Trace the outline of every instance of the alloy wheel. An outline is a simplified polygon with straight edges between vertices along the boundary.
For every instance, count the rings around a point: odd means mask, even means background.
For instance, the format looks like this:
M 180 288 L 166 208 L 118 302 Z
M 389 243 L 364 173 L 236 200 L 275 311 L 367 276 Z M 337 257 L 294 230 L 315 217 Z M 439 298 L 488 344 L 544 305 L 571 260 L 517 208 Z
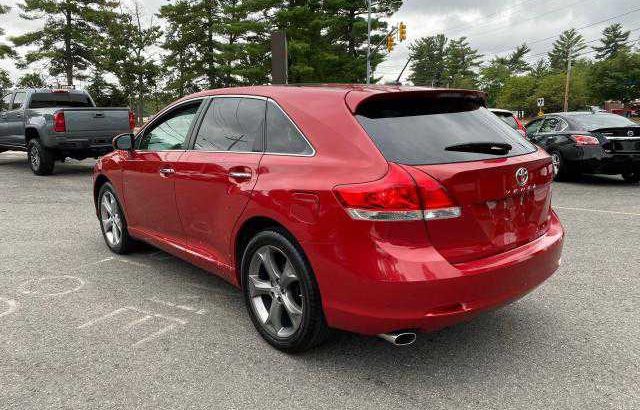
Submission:
M 559 154 L 554 152 L 554 153 L 551 154 L 552 163 L 554 172 L 554 175 L 558 175 L 560 170 L 561 160 Z
M 31 165 L 33 170 L 38 170 L 40 166 L 40 157 L 38 148 L 36 145 L 32 145 L 29 152 Z
M 271 335 L 280 338 L 287 338 L 293 335 L 300 327 L 303 319 L 304 303 L 299 276 L 289 258 L 277 247 L 270 245 L 265 245 L 257 250 L 253 255 L 250 264 L 247 284 L 251 306 L 263 328 Z
M 100 206 L 101 221 L 103 228 L 105 237 L 109 245 L 112 247 L 118 246 L 122 239 L 123 231 L 122 222 L 118 205 L 114 196 L 111 192 L 107 191 L 103 194 Z

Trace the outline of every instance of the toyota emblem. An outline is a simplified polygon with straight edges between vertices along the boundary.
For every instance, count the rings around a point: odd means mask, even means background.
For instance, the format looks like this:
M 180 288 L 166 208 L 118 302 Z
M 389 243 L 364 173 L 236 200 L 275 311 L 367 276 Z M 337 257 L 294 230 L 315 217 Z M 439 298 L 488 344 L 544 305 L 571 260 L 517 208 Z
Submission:
M 527 169 L 525 168 L 519 168 L 516 172 L 515 176 L 516 178 L 517 184 L 521 187 L 525 186 L 527 183 L 529 178 L 529 174 Z
M 627 133 L 628 137 L 633 137 L 635 135 L 633 130 L 629 130 Z

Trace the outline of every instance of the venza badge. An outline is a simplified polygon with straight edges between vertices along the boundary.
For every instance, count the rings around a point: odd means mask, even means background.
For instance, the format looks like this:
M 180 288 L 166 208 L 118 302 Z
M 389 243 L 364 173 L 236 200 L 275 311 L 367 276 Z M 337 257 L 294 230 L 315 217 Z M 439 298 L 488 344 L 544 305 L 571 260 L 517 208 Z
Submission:
M 527 183 L 529 179 L 529 174 L 527 169 L 525 168 L 519 168 L 516 172 L 515 176 L 516 178 L 517 184 L 521 187 L 525 186 Z

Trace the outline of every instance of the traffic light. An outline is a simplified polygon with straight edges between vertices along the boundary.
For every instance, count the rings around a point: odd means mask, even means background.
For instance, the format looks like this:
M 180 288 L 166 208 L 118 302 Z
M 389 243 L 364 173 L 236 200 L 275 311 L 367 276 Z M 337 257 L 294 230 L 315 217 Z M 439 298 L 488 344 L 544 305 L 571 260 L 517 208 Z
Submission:
M 387 38 L 386 48 L 389 53 L 394 49 L 395 45 L 395 39 L 393 35 L 388 35 Z
M 405 23 L 401 22 L 399 25 L 399 41 L 401 42 L 407 39 L 407 27 Z

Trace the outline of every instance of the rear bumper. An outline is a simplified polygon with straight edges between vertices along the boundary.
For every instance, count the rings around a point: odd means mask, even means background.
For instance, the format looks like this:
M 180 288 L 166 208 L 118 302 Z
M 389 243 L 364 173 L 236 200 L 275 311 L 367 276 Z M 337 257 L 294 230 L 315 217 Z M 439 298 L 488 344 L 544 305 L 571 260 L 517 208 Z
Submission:
M 406 259 L 399 260 L 381 252 L 370 256 L 379 258 L 378 263 L 389 267 L 389 261 L 394 259 L 393 267 L 403 270 L 402 274 L 387 276 L 387 280 L 372 280 L 353 272 L 335 272 L 339 267 L 325 265 L 321 258 L 312 262 L 319 280 L 327 322 L 329 326 L 358 333 L 371 335 L 406 329 L 414 329 L 420 331 L 434 331 L 471 318 L 484 311 L 510 303 L 520 298 L 537 287 L 556 271 L 560 263 L 564 233 L 557 216 L 553 214 L 550 228 L 545 235 L 525 245 L 501 254 L 470 262 L 452 265 L 446 261 L 432 248 L 414 249 L 405 254 Z M 333 284 L 322 283 L 327 279 L 332 280 Z M 323 268 L 334 269 L 328 274 Z M 337 290 L 335 285 L 343 283 Z
M 585 173 L 620 174 L 640 170 L 640 152 L 636 153 L 623 153 L 609 152 L 604 150 L 600 147 L 586 147 L 580 148 L 574 153 L 566 154 L 565 158 L 572 166 Z

